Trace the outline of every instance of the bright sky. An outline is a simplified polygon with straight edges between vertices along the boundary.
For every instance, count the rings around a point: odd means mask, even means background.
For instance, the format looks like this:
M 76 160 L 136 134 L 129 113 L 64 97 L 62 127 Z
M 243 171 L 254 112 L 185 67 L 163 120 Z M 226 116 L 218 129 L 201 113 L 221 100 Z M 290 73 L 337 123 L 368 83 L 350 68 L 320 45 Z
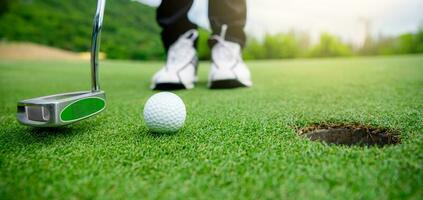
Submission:
M 360 43 L 365 33 L 363 19 L 367 19 L 370 23 L 370 32 L 374 35 L 384 34 L 385 35 L 395 35 L 406 32 L 415 31 L 418 29 L 419 25 L 423 25 L 423 0 L 247 0 L 248 12 L 246 32 L 259 38 L 266 33 L 286 32 L 292 29 L 309 32 L 313 39 L 317 39 L 318 35 L 322 32 L 327 31 L 341 36 L 344 40 L 356 43 Z M 196 0 L 190 12 L 190 18 L 196 23 L 203 27 L 208 27 L 207 10 L 208 0 Z M 138 0 L 149 4 L 157 6 L 161 0 Z

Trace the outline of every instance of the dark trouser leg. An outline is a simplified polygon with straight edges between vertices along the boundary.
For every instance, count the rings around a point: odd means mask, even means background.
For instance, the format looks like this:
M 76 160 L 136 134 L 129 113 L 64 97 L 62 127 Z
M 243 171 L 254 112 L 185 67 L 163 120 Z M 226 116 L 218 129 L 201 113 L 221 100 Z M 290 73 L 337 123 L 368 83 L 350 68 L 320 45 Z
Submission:
M 191 29 L 196 29 L 197 26 L 189 21 L 188 16 L 188 12 L 193 4 L 193 0 L 163 0 L 157 10 L 156 17 L 158 23 L 162 29 L 161 35 L 162 41 L 166 51 L 167 52 L 170 46 L 178 39 L 180 35 Z
M 245 25 L 246 19 L 246 0 L 209 0 L 209 18 L 213 34 L 220 35 L 222 25 L 226 24 L 228 27 L 225 38 L 226 40 L 238 43 L 243 47 L 245 43 L 246 37 L 244 30 L 243 30 Z M 212 46 L 215 42 L 213 41 L 208 42 Z

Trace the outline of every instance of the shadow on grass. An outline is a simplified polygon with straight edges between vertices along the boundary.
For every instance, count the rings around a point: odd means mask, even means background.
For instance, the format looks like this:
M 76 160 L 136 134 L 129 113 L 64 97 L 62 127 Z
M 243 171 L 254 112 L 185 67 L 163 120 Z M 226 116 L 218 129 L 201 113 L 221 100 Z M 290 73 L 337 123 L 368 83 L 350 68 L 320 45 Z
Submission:
M 144 126 L 140 126 L 140 127 L 135 130 L 134 129 L 134 134 L 138 136 L 139 139 L 143 138 L 156 139 L 162 139 L 175 137 L 181 132 L 169 133 L 159 133 L 151 131 L 146 127 Z
M 53 138 L 56 137 L 68 137 L 73 135 L 79 129 L 74 127 L 54 127 L 42 128 L 32 127 L 28 127 L 27 132 L 28 130 L 29 135 L 35 139 Z
M 235 90 L 244 89 L 248 88 L 249 87 L 245 87 L 238 85 L 228 84 L 224 83 L 224 84 L 213 87 L 210 88 L 209 85 L 208 81 L 199 81 L 196 85 L 196 87 L 199 87 L 205 89 L 209 91 L 225 91 L 230 92 Z
M 38 144 L 47 145 L 51 144 L 60 139 L 69 139 L 86 130 L 88 126 L 66 126 L 68 127 L 44 128 L 26 127 L 12 128 L 6 131 L 7 134 L 3 134 L 0 141 L 10 144 L 10 147 L 15 148 L 21 147 L 24 148 L 29 145 Z
M 147 130 L 147 134 L 146 135 L 151 138 L 155 138 L 157 139 L 164 138 L 175 137 L 178 133 L 179 132 L 171 133 L 161 133 L 153 132 L 149 130 Z

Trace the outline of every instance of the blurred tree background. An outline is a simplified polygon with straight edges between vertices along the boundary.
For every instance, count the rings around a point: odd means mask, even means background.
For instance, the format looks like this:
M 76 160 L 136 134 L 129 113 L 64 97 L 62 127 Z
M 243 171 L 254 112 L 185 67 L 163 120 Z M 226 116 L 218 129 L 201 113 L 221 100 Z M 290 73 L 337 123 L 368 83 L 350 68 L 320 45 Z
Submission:
M 362 46 L 356 47 L 343 41 L 338 37 L 329 33 L 322 33 L 320 36 L 320 40 L 315 44 L 310 44 L 310 37 L 307 33 L 301 32 L 291 31 L 287 33 L 279 33 L 272 35 L 266 35 L 262 41 L 259 41 L 251 36 L 244 51 L 245 58 L 250 59 L 277 59 L 290 58 L 313 57 L 330 57 L 353 56 L 391 55 L 396 54 L 414 54 L 423 53 L 423 27 L 422 25 L 416 33 L 407 33 L 394 37 L 389 37 L 379 36 L 377 39 L 369 35 L 365 40 Z
M 78 52 L 88 51 L 90 46 L 90 41 L 93 17 L 96 9 L 96 1 L 78 0 L 69 1 L 53 0 L 0 0 L 0 39 L 10 41 L 28 41 Z M 160 29 L 155 21 L 155 10 L 139 3 L 126 0 L 113 0 L 107 2 L 102 36 L 101 51 L 106 52 L 108 58 L 115 59 L 161 59 L 164 55 L 160 38 Z
M 84 52 L 89 50 L 92 19 L 95 11 L 96 1 L 88 1 L 78 0 L 70 1 L 48 0 L 0 0 L 0 40 L 7 41 L 26 41 L 60 48 L 77 52 Z M 246 59 L 278 59 L 312 57 L 325 57 L 409 54 L 423 53 L 423 26 L 415 33 L 407 33 L 394 37 L 380 36 L 376 38 L 368 36 L 362 46 L 356 47 L 329 33 L 322 33 L 318 42 L 312 43 L 308 33 L 293 30 L 286 33 L 268 34 L 259 39 L 250 36 L 243 54 Z M 106 53 L 108 58 L 117 59 L 157 60 L 165 57 L 160 38 L 160 29 L 155 21 L 155 9 L 130 0 L 113 0 L 107 2 L 102 38 L 101 50 Z M 210 59 L 210 50 L 207 44 L 207 40 L 210 32 L 204 29 L 200 29 L 200 37 L 198 41 L 198 52 L 200 59 L 205 60 Z

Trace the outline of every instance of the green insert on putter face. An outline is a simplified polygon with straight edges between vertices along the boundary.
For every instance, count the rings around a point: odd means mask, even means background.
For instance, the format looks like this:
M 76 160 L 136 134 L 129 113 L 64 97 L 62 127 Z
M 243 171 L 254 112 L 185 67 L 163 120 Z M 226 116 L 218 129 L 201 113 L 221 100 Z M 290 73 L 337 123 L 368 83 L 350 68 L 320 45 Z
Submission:
M 100 45 L 100 38 L 106 0 L 98 0 L 96 13 L 94 19 L 91 46 L 91 77 L 92 87 L 90 91 L 73 92 L 69 93 L 59 94 L 35 98 L 19 101 L 17 105 L 17 118 L 19 122 L 25 125 L 39 127 L 54 127 L 61 126 L 76 122 L 94 115 L 104 110 L 106 106 L 106 101 L 105 92 L 100 90 L 98 72 L 98 64 L 99 66 L 98 56 Z
M 88 97 L 90 98 L 80 99 L 70 104 L 63 109 L 60 115 L 60 120 L 63 122 L 69 122 L 82 119 L 96 114 L 97 113 L 102 111 L 105 107 L 105 103 L 104 99 L 96 97 Z

